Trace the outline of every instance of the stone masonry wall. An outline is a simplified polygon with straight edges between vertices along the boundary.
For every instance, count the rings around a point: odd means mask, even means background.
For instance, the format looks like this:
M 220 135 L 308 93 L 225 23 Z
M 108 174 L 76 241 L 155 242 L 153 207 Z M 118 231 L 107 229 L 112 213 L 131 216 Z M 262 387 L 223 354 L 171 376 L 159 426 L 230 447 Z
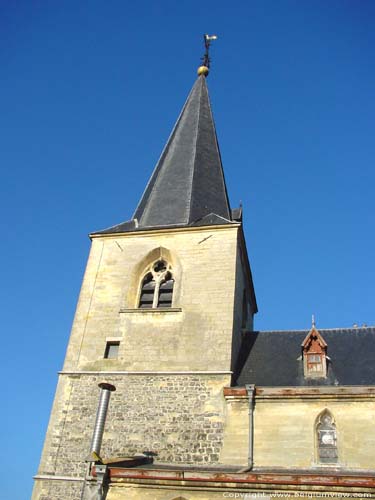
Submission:
M 356 470 L 373 470 L 375 461 L 375 435 L 374 424 L 375 400 L 373 396 L 366 398 L 356 397 L 355 392 L 351 395 L 326 397 L 322 396 L 311 397 L 300 395 L 283 399 L 259 396 L 255 397 L 253 457 L 255 467 L 288 467 L 292 469 L 308 469 L 321 466 L 317 458 L 316 441 L 316 419 L 327 408 L 333 415 L 337 431 L 338 467 Z M 247 396 L 227 401 L 227 418 L 225 427 L 224 444 L 221 455 L 221 462 L 239 465 L 246 463 L 248 450 L 248 401 Z
M 97 383 L 105 381 L 116 385 L 116 391 L 112 393 L 109 408 L 101 452 L 102 458 L 121 458 L 148 451 L 155 452 L 157 462 L 167 462 L 193 464 L 218 464 L 223 439 L 224 415 L 225 402 L 222 392 L 223 386 L 229 383 L 228 376 L 176 375 L 121 375 L 101 377 L 94 375 L 82 375 L 78 376 L 62 375 L 60 383 L 66 387 L 59 391 L 60 396 L 58 410 L 50 424 L 51 437 L 46 442 L 39 474 L 83 478 L 86 470 L 85 460 L 88 456 L 100 391 Z M 48 481 L 49 500 L 62 499 L 54 491 L 61 487 L 61 481 Z M 34 491 L 34 499 L 42 500 L 43 495 L 37 496 Z M 64 395 L 65 401 L 61 405 L 61 395 Z M 71 499 L 80 498 L 73 495 Z M 38 489 L 43 490 L 39 484 Z
M 72 482 L 55 480 L 46 480 L 42 481 L 37 481 L 34 490 L 34 494 L 33 498 L 38 498 L 38 500 L 80 500 L 83 486 L 83 481 Z
M 64 366 L 64 370 L 117 371 L 195 371 L 210 370 L 223 371 L 230 370 L 232 365 L 232 345 L 237 259 L 237 240 L 238 226 L 231 225 L 218 228 L 190 228 L 186 230 L 174 230 L 118 235 L 112 237 L 94 238 L 77 308 Z M 138 309 L 139 293 L 145 268 L 161 256 L 171 265 L 174 281 L 172 308 L 164 310 Z M 120 340 L 119 356 L 116 360 L 103 359 L 107 338 Z M 240 307 L 242 307 L 242 289 L 240 295 Z
M 139 484 L 120 484 L 112 485 L 108 493 L 106 500 L 218 500 L 233 499 L 256 500 L 290 500 L 294 499 L 309 500 L 321 500 L 326 498 L 333 500 L 356 500 L 370 498 L 374 498 L 373 492 L 360 494 L 358 488 L 349 489 L 338 492 L 331 489 L 326 491 L 322 491 L 304 490 L 292 487 L 276 489 L 274 486 L 269 488 L 260 488 L 255 485 L 253 487 L 246 485 L 240 486 L 236 488 L 230 487 L 226 484 L 221 483 L 220 488 L 212 488 L 210 491 L 207 485 L 202 485 L 191 487 L 187 485 L 180 487 L 170 487 Z

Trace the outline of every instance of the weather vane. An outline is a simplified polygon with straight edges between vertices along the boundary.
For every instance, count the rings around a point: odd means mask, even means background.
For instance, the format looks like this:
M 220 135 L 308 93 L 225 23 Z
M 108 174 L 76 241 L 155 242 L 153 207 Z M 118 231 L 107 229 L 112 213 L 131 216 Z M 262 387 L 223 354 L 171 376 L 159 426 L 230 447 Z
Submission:
M 217 35 L 211 35 L 205 34 L 203 35 L 205 47 L 205 53 L 203 57 L 201 58 L 202 62 L 202 66 L 203 66 L 209 69 L 210 65 L 209 48 L 212 41 L 217 39 Z

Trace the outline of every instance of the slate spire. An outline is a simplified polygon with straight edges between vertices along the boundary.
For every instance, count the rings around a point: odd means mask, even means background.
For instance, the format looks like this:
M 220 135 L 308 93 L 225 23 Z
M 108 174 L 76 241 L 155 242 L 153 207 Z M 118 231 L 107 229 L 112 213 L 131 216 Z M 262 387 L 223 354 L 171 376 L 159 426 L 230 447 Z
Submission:
M 206 81 L 206 74 L 198 71 L 199 75 L 188 97 L 144 192 L 131 220 L 100 232 L 104 233 L 119 232 L 171 226 L 182 226 L 230 224 L 232 220 L 220 153 L 209 98 Z
M 201 74 L 195 83 L 159 160 L 133 217 L 138 220 L 139 226 L 146 227 L 176 225 L 190 225 L 211 214 L 230 220 L 230 212 L 220 154 L 209 99 L 205 76 Z

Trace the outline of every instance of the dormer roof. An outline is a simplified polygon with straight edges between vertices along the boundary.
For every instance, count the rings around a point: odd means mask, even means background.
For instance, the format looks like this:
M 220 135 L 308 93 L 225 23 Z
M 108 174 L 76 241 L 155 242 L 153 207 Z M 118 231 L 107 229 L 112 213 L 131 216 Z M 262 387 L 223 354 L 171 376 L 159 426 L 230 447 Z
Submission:
M 317 342 L 320 346 L 323 349 L 327 348 L 327 344 L 315 326 L 313 326 L 305 338 L 301 345 L 302 349 L 306 351 L 313 341 Z

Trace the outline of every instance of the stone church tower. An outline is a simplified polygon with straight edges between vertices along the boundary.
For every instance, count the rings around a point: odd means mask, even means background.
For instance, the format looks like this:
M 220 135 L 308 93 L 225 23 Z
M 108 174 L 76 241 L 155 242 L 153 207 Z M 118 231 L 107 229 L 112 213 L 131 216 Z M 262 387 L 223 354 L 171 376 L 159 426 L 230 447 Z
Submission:
M 219 462 L 224 428 L 223 387 L 229 385 L 241 342 L 241 333 L 245 328 L 251 330 L 257 308 L 241 221 L 241 209 L 231 210 L 228 197 L 206 82 L 206 75 L 200 74 L 195 83 L 131 220 L 90 235 L 92 244 L 63 369 L 59 374 L 59 381 L 34 493 L 34 499 L 79 499 L 85 477 L 99 394 L 98 382 L 107 382 L 117 387 L 111 398 L 101 453 L 104 457 L 119 458 L 147 452 L 154 454 L 160 462 L 215 464 Z
M 320 329 L 281 331 L 253 331 L 253 318 L 257 307 L 242 225 L 242 210 L 230 208 L 206 82 L 208 68 L 203 65 L 131 220 L 91 234 L 92 244 L 64 364 L 59 379 L 39 470 L 35 478 L 33 500 L 218 500 L 224 498 L 268 498 L 275 496 L 375 498 L 375 327 Z

